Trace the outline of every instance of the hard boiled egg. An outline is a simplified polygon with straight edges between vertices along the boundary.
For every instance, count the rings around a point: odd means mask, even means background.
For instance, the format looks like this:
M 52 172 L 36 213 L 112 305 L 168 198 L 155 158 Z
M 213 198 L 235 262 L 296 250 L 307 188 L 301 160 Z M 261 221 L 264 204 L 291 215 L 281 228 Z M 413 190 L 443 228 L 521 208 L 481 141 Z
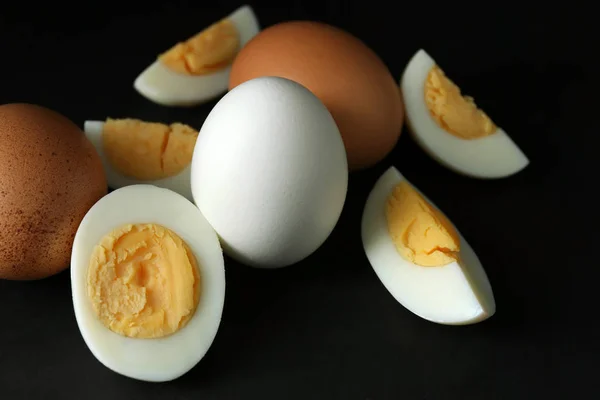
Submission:
M 400 85 L 404 100 L 408 127 L 416 142 L 431 156 L 441 164 L 454 171 L 469 176 L 479 178 L 500 178 L 510 176 L 524 169 L 529 163 L 528 158 L 506 133 L 499 127 L 481 110 L 475 104 L 472 98 L 461 94 L 460 90 L 444 73 L 432 58 L 423 50 L 419 50 L 411 59 L 402 76 Z
M 134 81 L 134 88 L 143 96 L 156 103 L 167 106 L 192 106 L 212 99 L 227 91 L 231 65 L 240 49 L 253 37 L 259 32 L 260 28 L 255 14 L 250 6 L 245 5 L 186 41 L 178 44 L 159 56 L 157 60 L 144 70 Z
M 430 202 L 392 166 L 379 178 L 367 199 L 362 219 L 362 241 L 366 255 L 380 281 L 396 300 L 413 313 L 427 320 L 441 324 L 456 325 L 475 323 L 486 319 L 495 313 L 495 302 L 491 286 L 480 261 L 469 244 L 441 211 Z
M 172 190 L 191 200 L 190 169 L 194 146 L 198 135 L 198 131 L 186 125 L 179 123 L 174 123 L 170 125 L 133 119 L 109 119 L 105 121 L 85 121 L 84 126 L 84 132 L 96 149 L 102 161 L 106 174 L 108 186 L 115 189 L 134 184 L 150 184 Z
M 343 142 L 335 122 L 324 104 L 304 86 L 287 79 L 275 77 L 262 77 L 247 81 L 228 92 L 210 112 L 200 131 L 192 160 L 192 191 L 195 202 L 220 237 L 224 250 L 230 256 L 247 265 L 266 268 L 284 267 L 296 263 L 314 252 L 328 237 L 337 223 L 345 201 L 348 178 L 348 166 Z
M 101 363 L 115 372 L 135 379 L 158 382 L 172 380 L 186 373 L 201 360 L 213 342 L 220 324 L 225 294 L 224 260 L 217 236 L 199 210 L 189 201 L 172 191 L 150 185 L 133 185 L 116 190 L 99 200 L 84 217 L 74 238 L 71 265 L 72 298 L 77 323 L 86 345 Z

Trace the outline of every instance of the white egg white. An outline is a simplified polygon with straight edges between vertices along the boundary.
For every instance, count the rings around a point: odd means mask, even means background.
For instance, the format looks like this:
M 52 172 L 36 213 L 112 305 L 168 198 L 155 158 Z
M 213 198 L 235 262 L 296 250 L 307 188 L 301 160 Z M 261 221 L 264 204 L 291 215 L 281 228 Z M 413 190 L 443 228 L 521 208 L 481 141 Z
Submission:
M 198 209 L 190 202 L 174 192 L 151 185 L 135 185 L 116 190 L 99 200 L 84 217 L 74 239 L 71 263 L 71 278 L 73 305 L 78 326 L 86 344 L 94 356 L 104 365 L 115 372 L 134 379 L 156 382 L 173 380 L 186 373 L 198 363 L 209 349 L 217 333 L 223 311 L 225 292 L 225 278 L 223 254 L 216 234 Z M 87 273 L 92 252 L 103 236 L 123 224 L 154 223 L 167 227 L 181 237 L 193 252 L 198 262 L 201 279 L 201 297 L 195 314 L 182 329 L 164 338 L 150 339 L 129 338 L 113 332 L 103 325 L 94 312 L 87 294 Z
M 187 198 L 188 200 L 193 201 L 190 182 L 191 170 L 191 164 L 176 175 L 158 180 L 142 180 L 126 176 L 113 167 L 105 153 L 102 134 L 104 125 L 104 121 L 85 121 L 84 126 L 84 132 L 86 136 L 94 146 L 101 159 L 107 179 L 108 186 L 113 189 L 117 189 L 126 186 L 138 184 L 148 184 L 171 190 L 176 192 Z
M 460 233 L 462 264 L 456 262 L 440 267 L 427 267 L 419 266 L 405 259 L 399 254 L 389 233 L 385 211 L 387 198 L 394 188 L 405 179 L 396 168 L 390 167 L 377 181 L 368 197 L 362 217 L 362 241 L 366 255 L 374 271 L 384 286 L 398 302 L 414 314 L 432 322 L 450 325 L 462 325 L 475 323 L 487 319 L 495 313 L 495 301 L 489 280 L 478 258 L 469 244 Z M 435 207 L 424 195 L 422 196 Z
M 400 84 L 405 106 L 407 123 L 412 136 L 422 149 L 441 164 L 454 171 L 471 177 L 492 179 L 510 176 L 524 169 L 529 163 L 528 158 L 506 133 L 500 128 L 493 134 L 486 137 L 470 140 L 458 138 L 440 127 L 432 117 L 425 102 L 425 83 L 430 70 L 437 63 L 423 50 L 419 50 L 411 59 L 403 73 Z
M 222 70 L 209 74 L 198 76 L 191 76 L 178 73 L 171 70 L 157 59 L 134 80 L 134 87 L 141 95 L 154 102 L 166 106 L 192 106 L 208 101 L 224 93 L 227 89 L 231 67 L 229 66 Z M 240 47 L 242 47 L 259 32 L 260 28 L 256 15 L 250 6 L 244 5 L 236 10 L 227 17 L 234 23 L 240 36 Z

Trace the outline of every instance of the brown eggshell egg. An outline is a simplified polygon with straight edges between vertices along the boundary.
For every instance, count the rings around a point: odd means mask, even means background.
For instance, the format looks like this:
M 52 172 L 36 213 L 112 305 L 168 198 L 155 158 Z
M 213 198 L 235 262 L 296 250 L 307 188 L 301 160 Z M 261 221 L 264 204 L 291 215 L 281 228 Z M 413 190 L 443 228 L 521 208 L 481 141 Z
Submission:
M 343 30 L 321 23 L 305 21 L 294 21 L 274 25 L 262 31 L 243 47 L 232 65 L 229 84 L 229 90 L 248 80 L 263 76 L 279 76 L 298 82 L 314 93 L 328 108 L 340 129 L 347 153 L 349 169 L 356 170 L 372 166 L 386 156 L 396 144 L 402 129 L 404 112 L 399 86 L 382 60 L 360 40 Z
M 93 146 L 75 124 L 60 114 L 40 106 L 25 104 L 8 104 L 0 106 L 0 279 L 19 280 L 41 279 L 56 274 L 69 266 L 72 243 L 77 229 L 86 212 L 107 192 L 107 183 L 100 159 Z

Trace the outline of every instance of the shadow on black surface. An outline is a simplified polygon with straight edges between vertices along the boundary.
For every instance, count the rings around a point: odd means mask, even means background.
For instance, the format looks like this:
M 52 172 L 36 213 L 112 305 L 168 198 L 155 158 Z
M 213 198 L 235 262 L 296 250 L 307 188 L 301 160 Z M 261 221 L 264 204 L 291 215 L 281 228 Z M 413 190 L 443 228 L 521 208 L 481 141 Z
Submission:
M 309 256 L 294 265 L 278 269 L 261 269 L 244 266 L 226 256 L 227 283 L 225 307 L 220 329 L 213 345 L 202 362 L 186 375 L 177 380 L 178 384 L 197 385 L 199 381 L 210 381 L 213 374 L 216 376 L 241 370 L 246 366 L 255 362 L 256 353 L 254 349 L 261 347 L 261 342 L 273 340 L 272 336 L 263 334 L 265 329 L 286 332 L 290 315 L 281 309 L 280 303 L 284 303 L 289 312 L 294 312 L 295 304 L 290 304 L 289 294 L 295 291 L 312 290 L 322 290 L 323 286 L 333 287 L 343 281 L 359 282 L 365 279 L 375 279 L 364 253 L 360 233 L 361 216 L 366 197 L 374 182 L 373 172 L 366 171 L 350 175 L 347 197 L 343 211 L 334 230 L 322 246 Z M 235 368 L 231 367 L 231 357 L 235 358 Z M 270 348 L 269 343 L 264 343 L 265 348 Z
M 536 203 L 541 205 L 551 201 L 545 197 L 564 175 L 568 175 L 573 168 L 565 164 L 570 150 L 567 146 L 575 144 L 574 140 L 566 141 L 564 135 L 571 135 L 568 119 L 578 117 L 565 115 L 564 101 L 570 101 L 568 94 L 569 88 L 583 78 L 583 66 L 567 64 L 549 63 L 539 65 L 531 64 L 499 67 L 477 76 L 463 77 L 457 75 L 456 80 L 462 87 L 464 93 L 473 94 L 479 106 L 487 112 L 511 137 L 530 159 L 530 164 L 522 171 L 514 176 L 499 180 L 475 182 L 476 187 L 471 190 L 491 193 L 510 192 L 521 193 L 521 204 L 515 205 L 531 211 L 531 218 L 526 218 L 526 212 L 522 213 L 525 218 L 521 222 L 522 227 L 513 225 L 512 229 L 531 229 L 531 243 L 521 243 L 518 249 L 506 248 L 500 243 L 503 238 L 498 237 L 499 247 L 487 245 L 483 261 L 493 286 L 498 306 L 498 312 L 489 322 L 499 333 L 513 337 L 520 335 L 525 331 L 539 333 L 549 330 L 556 298 L 551 288 L 551 274 L 542 274 L 537 263 L 552 264 L 552 256 L 541 258 L 534 253 L 541 251 L 540 246 L 547 246 L 536 241 L 537 229 L 552 230 L 551 226 L 544 227 L 543 219 L 550 217 L 536 212 Z M 516 274 L 514 268 L 520 269 Z
M 70 273 L 70 269 L 67 269 L 52 276 L 42 279 L 37 280 L 19 281 L 4 280 L 0 279 L 0 289 L 4 294 L 9 293 L 19 297 L 32 297 L 37 298 L 40 302 L 53 301 L 60 299 L 64 301 L 65 297 L 64 293 L 68 293 L 68 299 L 71 300 Z M 56 293 L 62 293 L 64 296 L 57 296 Z

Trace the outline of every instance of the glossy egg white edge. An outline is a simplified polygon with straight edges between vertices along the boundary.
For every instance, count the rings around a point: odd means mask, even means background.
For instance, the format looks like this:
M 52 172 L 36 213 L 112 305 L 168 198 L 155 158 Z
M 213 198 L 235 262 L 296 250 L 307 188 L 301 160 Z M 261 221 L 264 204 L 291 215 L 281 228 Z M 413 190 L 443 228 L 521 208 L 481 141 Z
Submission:
M 225 293 L 225 275 L 223 254 L 216 234 L 199 210 L 190 202 L 181 196 L 169 190 L 150 185 L 133 185 L 112 192 L 97 202 L 84 217 L 75 235 L 71 261 L 71 279 L 73 306 L 78 326 L 86 344 L 94 356 L 106 367 L 122 375 L 139 380 L 158 382 L 173 380 L 186 373 L 198 363 L 209 349 L 217 333 L 223 312 Z M 156 223 L 171 229 L 184 240 L 197 258 L 201 279 L 201 292 L 199 304 L 194 315 L 182 329 L 167 337 L 154 339 L 144 339 L 128 338 L 107 329 L 96 316 L 87 295 L 87 276 L 90 257 L 94 248 L 106 234 L 118 227 L 129 223 Z
M 227 91 L 231 66 L 214 73 L 198 76 L 191 76 L 177 73 L 169 69 L 157 59 L 135 79 L 133 86 L 141 95 L 154 102 L 166 106 L 194 106 L 213 99 Z M 234 23 L 240 36 L 240 49 L 260 31 L 258 20 L 252 8 L 248 5 L 243 5 L 227 17 Z
M 493 134 L 489 136 L 472 140 L 461 139 L 449 133 L 439 126 L 430 114 L 425 101 L 425 84 L 430 70 L 436 63 L 434 59 L 421 49 L 412 57 L 403 73 L 400 84 L 405 106 L 407 125 L 412 136 L 422 149 L 442 165 L 458 173 L 475 178 L 490 179 L 506 177 L 514 174 L 525 168 L 529 163 L 528 158 L 506 133 L 500 128 Z
M 183 170 L 179 174 L 166 178 L 158 180 L 141 180 L 126 176 L 113 167 L 106 155 L 104 149 L 102 133 L 105 121 L 85 121 L 83 130 L 88 140 L 92 143 L 100 157 L 106 174 L 108 185 L 110 188 L 115 189 L 131 185 L 140 184 L 149 184 L 174 191 L 187 198 L 188 200 L 193 201 L 190 181 L 191 171 L 191 163 Z
M 365 253 L 375 273 L 384 286 L 397 301 L 414 314 L 432 322 L 449 325 L 463 325 L 479 322 L 495 314 L 496 305 L 491 285 L 479 259 L 469 244 L 460 233 L 462 264 L 452 263 L 442 267 L 422 267 L 405 260 L 398 252 L 388 230 L 385 208 L 387 199 L 394 187 L 404 180 L 408 182 L 396 168 L 390 167 L 377 181 L 367 199 L 362 218 L 361 234 Z M 432 206 L 438 208 L 420 192 L 419 192 Z

